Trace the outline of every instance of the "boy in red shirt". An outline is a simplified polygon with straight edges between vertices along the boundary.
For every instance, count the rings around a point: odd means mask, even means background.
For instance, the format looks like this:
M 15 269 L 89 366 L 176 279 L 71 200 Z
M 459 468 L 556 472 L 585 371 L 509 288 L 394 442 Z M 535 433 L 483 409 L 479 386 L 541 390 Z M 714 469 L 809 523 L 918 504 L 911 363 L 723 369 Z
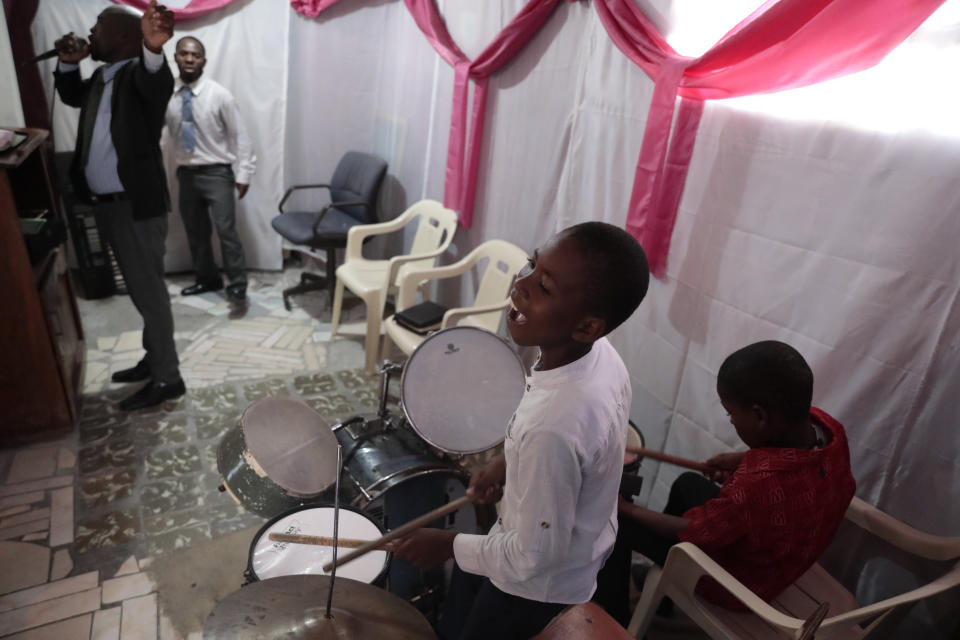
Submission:
M 661 566 L 671 546 L 680 541 L 693 542 L 762 599 L 771 600 L 812 566 L 829 543 L 845 513 L 856 487 L 850 470 L 847 440 L 842 425 L 820 409 L 811 407 L 813 374 L 802 356 L 790 346 L 773 340 L 751 344 L 729 355 L 718 372 L 717 391 L 737 433 L 750 451 L 717 455 L 708 461 L 710 478 L 723 483 L 722 487 L 695 473 L 684 473 L 674 482 L 664 514 L 621 500 L 618 539 L 613 553 L 599 574 L 596 601 L 625 626 L 629 620 L 628 595 L 631 550 L 639 551 Z M 740 608 L 739 602 L 713 580 L 702 580 L 697 589 L 701 596 L 730 608 Z

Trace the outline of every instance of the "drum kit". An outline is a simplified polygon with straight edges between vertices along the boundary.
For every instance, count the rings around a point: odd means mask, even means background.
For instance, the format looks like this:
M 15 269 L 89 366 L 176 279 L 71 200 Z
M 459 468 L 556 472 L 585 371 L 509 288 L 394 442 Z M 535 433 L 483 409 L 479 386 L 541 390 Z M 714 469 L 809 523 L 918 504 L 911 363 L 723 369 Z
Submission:
M 512 347 L 497 335 L 472 327 L 455 327 L 433 333 L 422 342 L 402 366 L 386 362 L 382 368 L 380 404 L 376 415 L 352 417 L 332 425 L 307 405 L 289 397 L 264 398 L 249 406 L 218 446 L 217 462 L 222 481 L 220 488 L 246 509 L 269 519 L 252 539 L 245 575 L 246 585 L 217 604 L 204 626 L 204 638 L 434 638 L 433 632 L 423 613 L 410 603 L 438 589 L 411 567 L 393 566 L 384 538 L 401 534 L 405 527 L 425 525 L 422 514 L 434 525 L 469 533 L 477 532 L 478 517 L 474 509 L 463 509 L 468 478 L 466 460 L 497 448 L 505 437 L 506 425 L 524 393 L 525 371 Z M 391 376 L 400 371 L 400 416 L 386 410 Z M 336 555 L 338 547 L 353 547 L 357 558 Z M 375 540 L 376 549 L 365 549 Z
M 380 406 L 376 414 L 349 418 L 332 425 L 307 405 L 288 397 L 263 398 L 249 406 L 218 446 L 217 462 L 222 481 L 220 488 L 245 508 L 268 519 L 251 541 L 244 586 L 218 603 L 206 621 L 203 637 L 209 640 L 394 638 L 416 640 L 435 637 L 426 616 L 411 602 L 428 603 L 442 591 L 443 574 L 428 576 L 399 561 L 391 563 L 390 540 L 427 525 L 476 534 L 481 515 L 467 506 L 468 461 L 496 450 L 505 437 L 506 427 L 524 392 L 525 372 L 519 357 L 503 338 L 474 327 L 453 327 L 433 333 L 422 342 L 402 366 L 386 361 L 381 370 Z M 642 434 L 631 422 L 621 491 L 630 496 L 639 491 L 638 467 L 644 454 Z M 390 378 L 400 371 L 400 416 L 386 410 Z M 338 547 L 352 549 L 338 558 Z

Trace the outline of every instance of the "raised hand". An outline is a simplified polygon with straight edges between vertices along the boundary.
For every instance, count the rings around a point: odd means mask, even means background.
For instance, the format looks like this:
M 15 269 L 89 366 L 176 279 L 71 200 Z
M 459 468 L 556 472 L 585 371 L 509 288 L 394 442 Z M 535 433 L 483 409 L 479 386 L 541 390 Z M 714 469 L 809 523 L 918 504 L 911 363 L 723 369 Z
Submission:
M 161 53 L 163 45 L 172 38 L 174 25 L 174 14 L 163 5 L 158 5 L 156 0 L 151 0 L 151 4 L 147 7 L 141 20 L 141 25 L 144 43 L 149 50 L 155 53 Z
M 89 48 L 86 42 L 77 36 L 72 31 L 54 42 L 54 47 L 58 52 L 59 60 L 65 63 L 75 64 L 89 55 Z

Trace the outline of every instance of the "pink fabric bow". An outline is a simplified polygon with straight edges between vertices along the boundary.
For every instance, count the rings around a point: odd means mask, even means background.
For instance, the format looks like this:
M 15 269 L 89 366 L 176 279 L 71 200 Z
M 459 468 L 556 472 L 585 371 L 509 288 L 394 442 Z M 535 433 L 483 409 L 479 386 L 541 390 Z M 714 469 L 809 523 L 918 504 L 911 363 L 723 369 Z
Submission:
M 192 0 L 186 7 L 179 9 L 170 9 L 174 12 L 175 21 L 181 21 L 188 20 L 199 17 L 208 13 L 226 6 L 236 0 Z M 121 4 L 133 7 L 144 12 L 150 4 L 150 0 L 112 0 L 117 4 Z
M 859 71 L 876 64 L 920 25 L 945 0 L 770 0 L 731 30 L 713 48 L 695 60 L 677 55 L 632 0 L 593 0 L 599 16 L 615 45 L 655 80 L 655 89 L 636 171 L 626 225 L 647 252 L 653 274 L 663 277 L 671 236 L 705 100 L 769 92 L 808 85 Z M 682 97 L 671 137 L 671 128 L 677 96 Z
M 316 17 L 323 11 L 338 2 L 340 0 L 289 0 L 293 9 L 302 15 L 312 18 Z
M 483 133 L 485 109 L 489 76 L 501 68 L 515 56 L 540 28 L 560 0 L 531 0 L 494 39 L 475 60 L 470 61 L 451 38 L 433 0 L 405 0 L 406 5 L 417 24 L 437 52 L 455 71 L 452 111 L 445 180 L 444 205 L 459 212 L 461 225 L 468 228 L 472 223 L 479 159 Z M 467 116 L 469 85 L 470 78 L 474 79 L 475 86 L 469 130 L 469 144 L 467 144 Z

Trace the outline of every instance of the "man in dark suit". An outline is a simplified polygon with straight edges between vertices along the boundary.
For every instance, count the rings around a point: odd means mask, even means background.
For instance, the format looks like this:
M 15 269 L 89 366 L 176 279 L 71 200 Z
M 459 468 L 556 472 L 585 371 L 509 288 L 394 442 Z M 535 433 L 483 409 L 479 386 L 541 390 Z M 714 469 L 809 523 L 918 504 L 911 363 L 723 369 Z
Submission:
M 163 260 L 170 202 L 159 144 L 166 106 L 173 89 L 174 80 L 161 48 L 173 35 L 173 14 L 153 0 L 141 19 L 122 7 L 105 8 L 90 31 L 89 48 L 71 33 L 56 41 L 60 61 L 55 76 L 55 86 L 65 104 L 81 109 L 71 176 L 76 192 L 92 202 L 98 226 L 114 251 L 132 301 L 144 320 L 143 346 L 147 354 L 135 367 L 113 373 L 113 382 L 150 382 L 119 403 L 122 410 L 132 410 L 153 406 L 186 393 L 179 369 L 170 299 L 164 279 Z M 88 55 L 103 63 L 88 80 L 82 80 L 77 63 Z

